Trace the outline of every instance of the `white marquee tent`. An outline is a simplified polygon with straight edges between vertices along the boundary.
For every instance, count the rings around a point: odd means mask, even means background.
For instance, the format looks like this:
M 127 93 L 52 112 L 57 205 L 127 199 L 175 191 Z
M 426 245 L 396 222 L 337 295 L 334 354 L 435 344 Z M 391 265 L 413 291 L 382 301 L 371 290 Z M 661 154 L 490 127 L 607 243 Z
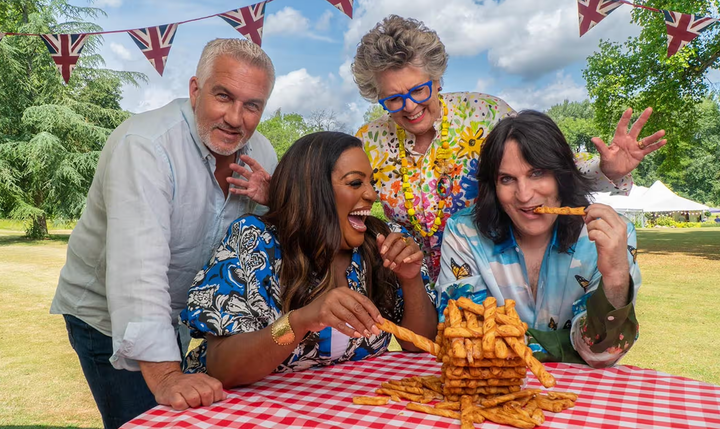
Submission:
M 592 197 L 595 202 L 609 205 L 619 213 L 624 215 L 634 221 L 640 220 L 644 226 L 644 213 L 691 214 L 700 219 L 705 211 L 709 211 L 709 207 L 679 196 L 666 187 L 662 182 L 656 181 L 650 188 L 635 185 L 628 196 L 616 195 L 610 195 L 610 193 L 593 193 Z

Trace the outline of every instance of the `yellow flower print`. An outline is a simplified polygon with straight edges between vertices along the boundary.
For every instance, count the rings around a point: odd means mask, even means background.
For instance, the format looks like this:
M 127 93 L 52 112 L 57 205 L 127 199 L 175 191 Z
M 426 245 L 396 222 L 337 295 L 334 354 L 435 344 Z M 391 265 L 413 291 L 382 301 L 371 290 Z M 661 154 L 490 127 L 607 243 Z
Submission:
M 389 154 L 386 152 L 381 153 L 377 150 L 371 150 L 369 153 L 369 157 L 372 165 L 374 178 L 376 180 L 381 184 L 388 183 L 390 180 L 388 173 L 392 173 L 396 166 L 393 163 L 389 162 Z
M 362 140 L 364 135 L 366 134 L 369 128 L 369 124 L 365 124 L 359 129 L 355 135 L 356 137 L 361 139 Z
M 459 142 L 461 149 L 457 157 L 479 158 L 480 151 L 485 140 L 483 137 L 484 133 L 484 128 L 479 128 L 477 132 L 473 132 L 472 127 L 466 127 L 464 131 L 461 134 Z

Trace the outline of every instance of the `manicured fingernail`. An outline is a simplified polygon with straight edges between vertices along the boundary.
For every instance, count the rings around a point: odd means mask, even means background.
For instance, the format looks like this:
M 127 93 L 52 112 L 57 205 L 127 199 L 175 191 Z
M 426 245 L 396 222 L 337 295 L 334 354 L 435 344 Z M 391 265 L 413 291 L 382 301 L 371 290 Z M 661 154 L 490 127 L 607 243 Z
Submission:
M 374 327 L 373 325 L 372 330 L 374 334 L 374 335 L 378 335 L 380 334 L 380 330 L 375 326 Z
M 384 254 L 387 250 L 387 246 L 385 245 L 384 245 L 381 250 L 381 254 Z
M 389 269 L 390 267 L 390 270 L 394 270 L 392 269 L 396 268 L 397 264 L 394 262 L 390 265 Z
M 388 267 L 390 263 L 391 262 L 387 259 L 385 259 L 383 263 L 384 268 L 385 267 Z
M 354 331 L 353 336 L 353 337 L 358 338 L 362 338 L 362 334 L 358 333 L 360 332 Z
M 371 335 L 370 330 L 369 332 L 366 328 L 364 331 L 365 338 L 366 337 L 368 337 L 368 339 Z
M 382 323 L 386 323 L 385 322 L 384 318 L 380 315 L 378 315 L 376 319 L 377 323 L 384 324 Z
M 411 258 L 409 257 L 408 257 L 404 259 L 403 262 L 403 263 L 407 263 L 410 262 Z

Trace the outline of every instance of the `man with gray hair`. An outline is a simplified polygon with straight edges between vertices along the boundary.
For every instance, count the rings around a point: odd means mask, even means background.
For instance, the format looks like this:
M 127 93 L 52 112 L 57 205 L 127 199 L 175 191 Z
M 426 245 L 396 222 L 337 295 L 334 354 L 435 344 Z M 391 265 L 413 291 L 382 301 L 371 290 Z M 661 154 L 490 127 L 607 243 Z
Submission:
M 277 163 L 276 153 L 267 139 L 255 131 L 274 85 L 274 69 L 270 58 L 252 42 L 236 39 L 218 39 L 207 43 L 189 87 L 190 99 L 178 99 L 159 109 L 132 116 L 113 132 L 102 151 L 83 214 L 69 240 L 66 265 L 62 269 L 51 313 L 64 315 L 70 341 L 77 354 L 106 428 L 116 428 L 159 403 L 178 409 L 208 405 L 225 398 L 221 383 L 206 374 L 183 374 L 180 363 L 187 344 L 178 333 L 178 315 L 185 306 L 188 290 L 195 275 L 208 260 L 231 222 L 246 213 L 261 213 L 266 209 L 257 203 L 265 201 L 264 188 Z

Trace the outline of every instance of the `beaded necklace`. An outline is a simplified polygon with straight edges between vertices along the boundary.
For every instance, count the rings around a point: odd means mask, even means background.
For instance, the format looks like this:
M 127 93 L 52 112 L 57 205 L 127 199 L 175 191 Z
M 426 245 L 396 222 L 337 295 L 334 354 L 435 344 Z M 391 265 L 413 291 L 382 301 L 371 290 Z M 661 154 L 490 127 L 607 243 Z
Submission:
M 437 166 L 441 168 L 441 176 L 437 182 L 436 189 L 439 198 L 434 225 L 426 232 L 416 217 L 416 210 L 413 203 L 415 197 L 409 182 L 408 169 L 408 161 L 406 156 L 405 143 L 406 136 L 405 130 L 396 124 L 399 148 L 399 156 L 401 164 L 400 170 L 402 177 L 402 187 L 405 197 L 405 206 L 407 210 L 409 220 L 413 227 L 417 231 L 424 237 L 431 237 L 436 233 L 442 222 L 444 215 L 445 199 L 447 195 L 447 191 L 449 187 L 449 178 L 447 174 L 446 168 L 448 161 L 452 156 L 452 152 L 450 149 L 448 131 L 449 127 L 448 116 L 448 108 L 442 96 L 438 95 L 441 105 L 443 113 L 441 125 L 441 148 L 437 148 L 436 159 Z

